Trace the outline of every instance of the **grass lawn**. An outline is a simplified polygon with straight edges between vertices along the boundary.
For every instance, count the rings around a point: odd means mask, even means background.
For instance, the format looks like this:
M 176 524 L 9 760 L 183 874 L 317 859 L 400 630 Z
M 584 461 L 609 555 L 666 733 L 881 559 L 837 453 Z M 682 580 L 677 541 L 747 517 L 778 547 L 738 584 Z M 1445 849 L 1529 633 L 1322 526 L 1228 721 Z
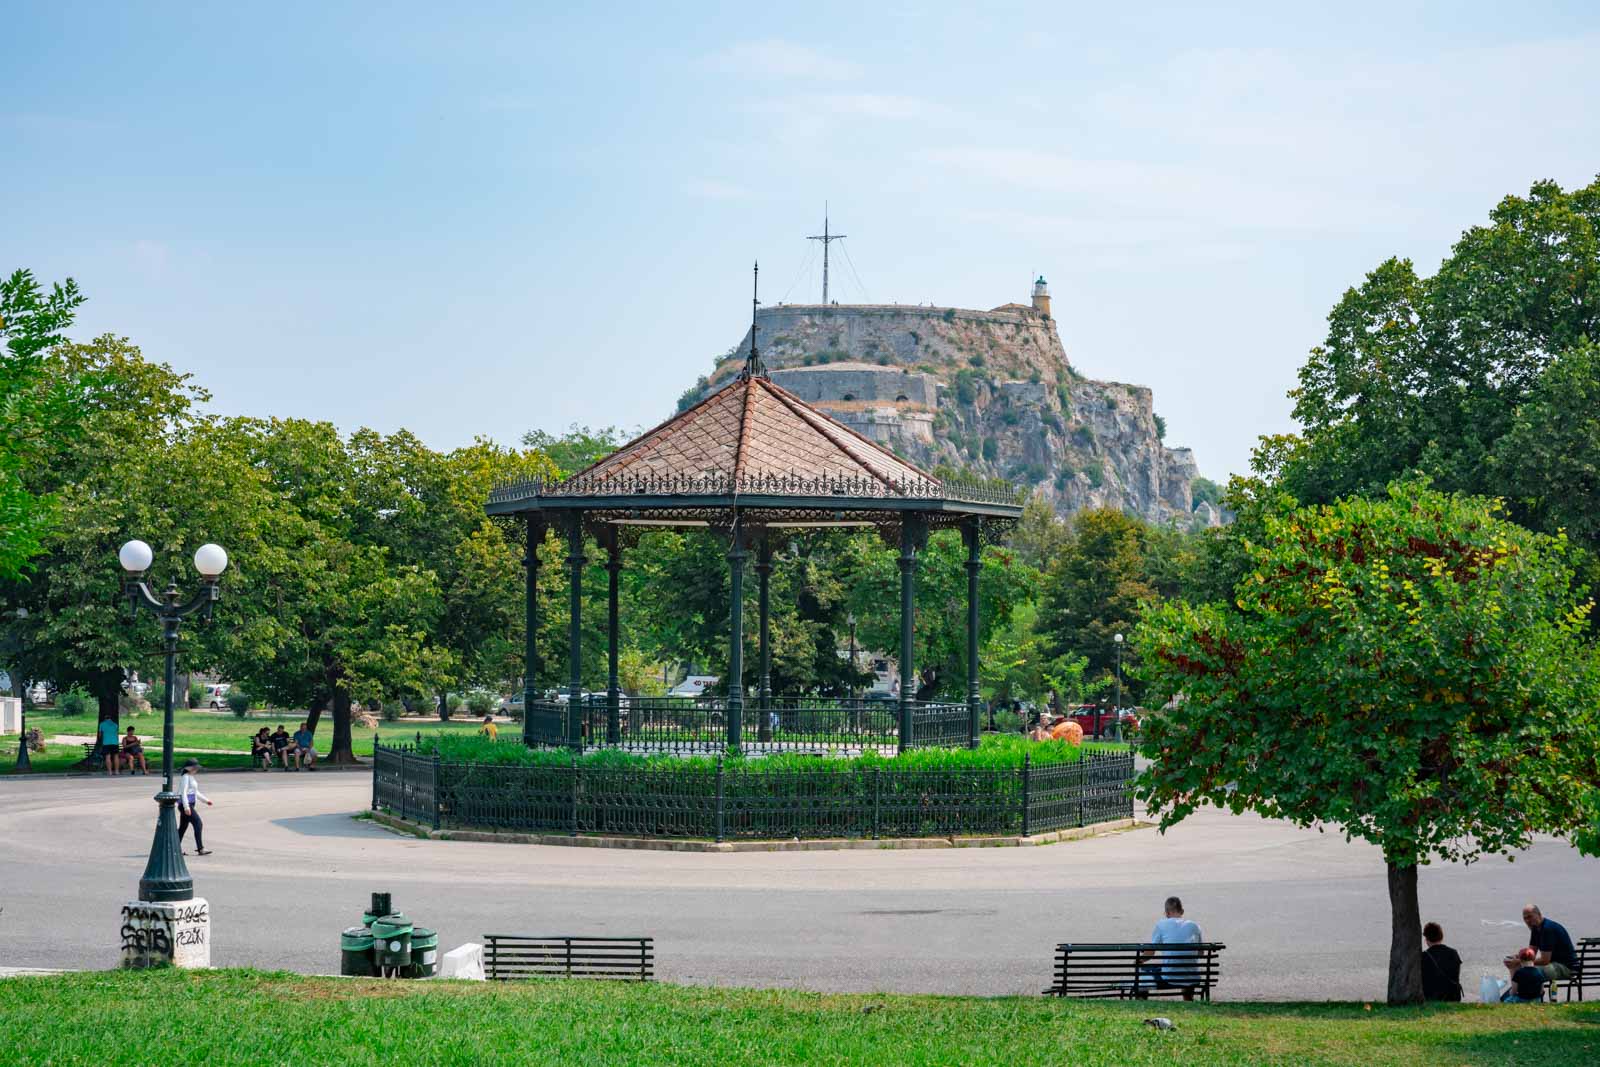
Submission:
M 302 710 L 252 712 L 242 721 L 231 713 L 181 709 L 174 711 L 174 749 L 178 756 L 209 749 L 227 749 L 236 754 L 196 753 L 208 767 L 248 766 L 248 737 L 263 725 L 273 729 L 282 722 L 291 733 L 305 717 Z M 92 736 L 97 724 L 93 713 L 66 717 L 51 709 L 28 710 L 28 726 L 40 728 L 46 739 L 46 752 L 30 755 L 34 772 L 58 772 L 70 770 L 82 757 L 81 746 L 71 743 L 54 744 L 50 739 L 59 735 Z M 436 718 L 382 722 L 378 730 L 391 741 L 414 741 L 419 730 L 425 738 L 442 733 L 474 735 L 482 722 L 469 716 L 441 722 Z M 136 715 L 122 714 L 122 730 L 133 724 L 138 734 L 154 740 L 146 745 L 146 756 L 154 771 L 159 763 L 162 713 L 155 711 Z M 0 773 L 14 773 L 16 736 L 0 737 Z M 358 756 L 372 754 L 373 732 L 357 730 L 352 734 L 353 748 Z M 332 733 L 331 717 L 325 712 L 316 731 L 318 752 L 325 752 Z M 519 725 L 501 723 L 502 730 L 518 731 Z
M 1015 998 L 850 995 L 562 981 L 503 984 L 353 981 L 245 971 L 129 973 L 105 972 L 0 980 L 0 1032 L 6 1036 L 6 1062 L 22 1064 L 390 1064 L 889 1064 L 1117 1065 L 1361 1065 L 1590 1064 L 1600 1062 L 1600 1005 L 1439 1006 L 1397 1010 L 1358 1004 L 1131 1004 Z M 1170 1017 L 1178 1029 L 1162 1033 L 1140 1023 L 1152 1014 Z

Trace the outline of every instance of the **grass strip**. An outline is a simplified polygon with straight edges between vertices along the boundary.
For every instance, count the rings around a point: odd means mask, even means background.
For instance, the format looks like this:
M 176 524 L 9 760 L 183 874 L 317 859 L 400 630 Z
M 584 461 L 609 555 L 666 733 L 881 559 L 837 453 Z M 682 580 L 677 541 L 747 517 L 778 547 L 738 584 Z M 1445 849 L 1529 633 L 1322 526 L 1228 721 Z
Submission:
M 215 1067 L 250 1064 L 655 1064 L 719 1065 L 753 1064 L 1080 1065 L 1386 1065 L 1579 1064 L 1600 1062 L 1600 1005 L 1441 1005 L 1400 1009 L 1358 1004 L 1161 1004 L 889 995 L 860 995 L 563 981 L 494 984 L 339 980 L 247 971 L 96 973 L 0 980 L 0 1018 L 8 1062 L 53 1065 L 195 1063 Z M 1158 1032 L 1140 1021 L 1155 1014 L 1170 1017 L 1178 1029 Z

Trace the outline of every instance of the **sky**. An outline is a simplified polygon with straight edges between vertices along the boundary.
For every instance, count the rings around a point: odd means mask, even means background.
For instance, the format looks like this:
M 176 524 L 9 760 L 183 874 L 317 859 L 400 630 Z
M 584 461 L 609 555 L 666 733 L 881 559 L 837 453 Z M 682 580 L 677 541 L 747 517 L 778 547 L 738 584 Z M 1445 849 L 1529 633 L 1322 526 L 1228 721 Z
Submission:
M 512 444 L 528 429 L 653 425 L 746 329 L 751 262 L 761 260 L 764 300 L 815 301 L 821 293 L 814 252 L 826 200 L 836 231 L 835 299 L 984 308 L 1027 298 L 1031 276 L 1045 274 L 1068 357 L 1088 376 L 1151 386 L 1171 444 L 1189 445 L 1211 478 L 1245 470 L 1256 437 L 1294 428 L 1287 391 L 1339 295 L 1389 256 L 1409 257 L 1430 274 L 1464 229 L 1540 178 L 1585 185 L 1600 172 L 1600 11 L 1593 3 L 1308 5 L 842 4 L 88 4 L 13 0 L 0 24 L 0 271 L 26 266 L 47 281 L 72 275 L 88 295 L 73 338 L 115 332 L 195 378 L 217 413 L 326 419 L 346 430 L 408 428 L 439 449 L 484 436 Z

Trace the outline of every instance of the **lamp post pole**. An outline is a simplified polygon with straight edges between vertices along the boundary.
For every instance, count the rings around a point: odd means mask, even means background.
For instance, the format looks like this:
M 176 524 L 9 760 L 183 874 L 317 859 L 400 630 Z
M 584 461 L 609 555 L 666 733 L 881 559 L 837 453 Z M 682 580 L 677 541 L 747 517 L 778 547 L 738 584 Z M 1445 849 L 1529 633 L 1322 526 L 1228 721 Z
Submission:
M 31 771 L 31 760 L 28 750 L 28 741 L 26 715 L 27 697 L 25 680 L 19 678 L 16 681 L 19 697 L 19 706 L 21 710 L 20 741 L 15 766 L 17 773 Z M 20 623 L 26 620 L 30 615 L 25 607 L 19 607 L 13 612 L 8 613 Z M 19 631 L 18 640 L 18 650 L 20 655 L 21 636 Z
M 199 611 L 208 619 L 220 595 L 218 580 L 227 563 L 226 551 L 213 544 L 204 545 L 195 553 L 195 564 L 202 577 L 202 588 L 186 602 L 180 602 L 181 594 L 174 582 L 158 597 L 143 579 L 154 556 L 146 543 L 135 540 L 123 545 L 118 557 L 126 573 L 124 591 L 135 616 L 140 607 L 150 610 L 162 621 L 165 664 L 165 685 L 162 752 L 163 789 L 154 797 L 158 805 L 158 820 L 147 865 L 139 884 L 139 901 L 157 903 L 193 900 L 193 882 L 183 859 L 177 831 L 175 808 L 179 799 L 173 787 L 174 706 L 175 663 L 180 620 Z
M 1121 740 L 1122 679 L 1122 653 L 1124 641 L 1124 635 L 1119 632 L 1113 635 L 1117 653 L 1116 674 L 1116 707 L 1113 713 L 1114 717 L 1113 726 L 1117 740 Z

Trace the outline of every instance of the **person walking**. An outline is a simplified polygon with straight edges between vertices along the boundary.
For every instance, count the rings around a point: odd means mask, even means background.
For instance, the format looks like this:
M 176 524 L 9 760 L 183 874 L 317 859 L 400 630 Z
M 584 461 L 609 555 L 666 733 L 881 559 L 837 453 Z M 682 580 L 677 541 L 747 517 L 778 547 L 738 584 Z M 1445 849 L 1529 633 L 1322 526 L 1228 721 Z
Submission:
M 180 851 L 184 835 L 190 826 L 194 826 L 195 855 L 206 855 L 211 852 L 203 846 L 203 822 L 198 811 L 198 803 L 203 802 L 210 807 L 212 803 L 199 788 L 195 775 L 200 768 L 199 762 L 191 757 L 184 763 L 178 793 Z

